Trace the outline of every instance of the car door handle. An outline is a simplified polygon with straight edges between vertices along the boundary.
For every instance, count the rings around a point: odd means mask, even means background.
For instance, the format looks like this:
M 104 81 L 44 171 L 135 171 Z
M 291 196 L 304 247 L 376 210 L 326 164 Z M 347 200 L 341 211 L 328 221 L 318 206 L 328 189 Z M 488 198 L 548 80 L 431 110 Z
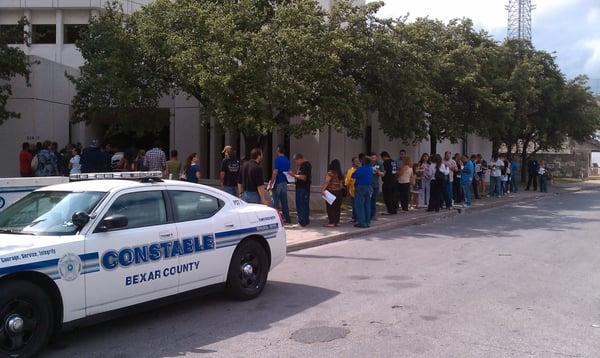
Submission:
M 170 239 L 174 236 L 173 233 L 169 232 L 162 232 L 164 233 L 159 233 L 160 240 L 161 239 Z
M 235 224 L 231 223 L 228 223 L 226 224 L 225 225 L 226 228 L 231 228 L 235 227 Z

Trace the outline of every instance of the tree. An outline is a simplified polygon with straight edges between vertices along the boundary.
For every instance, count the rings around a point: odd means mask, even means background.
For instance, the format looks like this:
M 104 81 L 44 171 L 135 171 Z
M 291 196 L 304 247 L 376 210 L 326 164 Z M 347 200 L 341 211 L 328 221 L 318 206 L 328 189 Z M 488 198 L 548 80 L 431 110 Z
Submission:
M 88 122 L 109 117 L 113 127 L 121 129 L 136 125 L 138 114 L 158 105 L 158 99 L 170 88 L 187 93 L 198 100 L 202 108 L 202 121 L 213 118 L 225 128 L 240 131 L 247 135 L 263 135 L 279 128 L 296 135 L 313 133 L 327 125 L 356 137 L 363 131 L 366 111 L 356 78 L 346 71 L 340 55 L 340 37 L 332 31 L 326 14 L 315 1 L 261 1 L 245 0 L 234 2 L 186 0 L 177 1 L 157 0 L 127 18 L 114 2 L 92 22 L 87 33 L 78 44 L 86 61 L 78 78 L 71 78 L 76 85 L 78 93 L 74 101 L 74 120 Z
M 414 79 L 409 83 L 414 90 L 414 97 L 421 99 L 411 101 L 410 114 L 407 121 L 394 121 L 383 128 L 391 137 L 411 137 L 415 142 L 429 138 L 432 153 L 437 152 L 437 142 L 447 139 L 453 142 L 465 138 L 466 134 L 484 132 L 486 127 L 483 123 L 488 120 L 489 114 L 498 110 L 498 103 L 483 70 L 485 64 L 494 48 L 495 44 L 485 32 L 478 32 L 474 30 L 472 21 L 468 19 L 455 19 L 446 24 L 440 21 L 421 18 L 410 24 L 399 23 L 396 29 L 396 42 L 407 49 L 413 55 L 408 57 L 416 60 L 402 62 L 411 64 L 408 73 L 400 73 L 400 66 L 394 70 L 403 79 Z
M 12 88 L 10 81 L 17 76 L 21 76 L 25 78 L 27 85 L 29 85 L 29 77 L 31 68 L 31 64 L 25 53 L 17 47 L 10 46 L 10 44 L 26 42 L 27 37 L 23 30 L 27 22 L 23 18 L 16 25 L 0 32 L 0 125 L 7 120 L 13 118 L 20 118 L 20 114 L 9 110 L 6 107 L 8 100 L 12 94 Z
M 351 2 L 341 1 L 335 3 L 331 11 L 329 19 L 330 30 L 335 38 L 335 50 L 342 63 L 340 70 L 352 77 L 357 84 L 360 92 L 360 105 L 367 110 L 376 113 L 381 129 L 390 139 L 399 138 L 406 142 L 415 141 L 427 135 L 427 127 L 423 120 L 424 116 L 423 94 L 426 90 L 425 81 L 425 71 L 413 46 L 407 40 L 405 19 L 381 19 L 375 15 L 383 3 L 370 3 L 365 6 L 356 6 Z
M 163 125 L 164 116 L 156 110 L 160 97 L 169 91 L 169 79 L 161 75 L 161 68 L 154 60 L 143 52 L 137 34 L 136 24 L 124 14 L 119 4 L 115 1 L 108 4 L 98 17 L 92 19 L 88 28 L 77 43 L 85 62 L 80 68 L 80 76 L 67 76 L 74 84 L 77 92 L 72 101 L 73 110 L 72 122 L 97 122 L 108 126 L 107 135 L 119 133 L 131 133 L 139 136 L 160 131 Z
M 495 125 L 488 130 L 489 138 L 497 142 L 504 144 L 510 156 L 513 152 L 520 154 L 522 167 L 526 165 L 528 159 L 540 150 L 560 150 L 569 139 L 581 142 L 590 139 L 600 127 L 599 107 L 590 90 L 585 84 L 586 78 L 578 77 L 571 81 L 567 82 L 557 65 L 553 56 L 547 52 L 536 50 L 527 42 L 516 40 L 509 40 L 504 43 L 497 54 L 498 76 L 495 83 L 498 87 L 498 91 L 504 93 L 506 102 L 511 104 L 511 112 L 500 125 Z M 525 181 L 525 171 L 522 171 L 522 181 Z

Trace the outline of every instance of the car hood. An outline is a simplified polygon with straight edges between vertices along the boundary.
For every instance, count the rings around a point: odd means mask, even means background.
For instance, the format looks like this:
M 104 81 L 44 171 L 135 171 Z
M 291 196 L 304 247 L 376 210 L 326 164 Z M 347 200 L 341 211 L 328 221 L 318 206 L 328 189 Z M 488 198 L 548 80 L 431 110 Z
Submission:
M 53 247 L 73 240 L 73 237 L 68 238 L 63 236 L 41 236 L 29 235 L 7 234 L 0 234 L 0 266 L 3 266 L 9 261 L 1 259 L 6 259 L 7 256 L 19 255 L 23 253 L 31 253 L 35 252 L 39 254 L 39 250 Z

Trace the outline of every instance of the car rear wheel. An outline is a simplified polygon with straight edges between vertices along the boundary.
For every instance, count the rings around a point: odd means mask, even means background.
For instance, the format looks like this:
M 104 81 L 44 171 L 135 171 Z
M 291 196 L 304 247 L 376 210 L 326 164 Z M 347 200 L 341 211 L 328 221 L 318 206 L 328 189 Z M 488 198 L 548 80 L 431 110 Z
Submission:
M 269 269 L 267 253 L 261 244 L 254 240 L 245 240 L 239 244 L 233 254 L 229 268 L 226 288 L 231 297 L 238 300 L 248 300 L 253 299 L 260 295 L 266 284 Z
M 0 284 L 0 357 L 36 357 L 47 343 L 51 333 L 53 315 L 49 297 L 41 288 L 27 281 L 11 281 Z

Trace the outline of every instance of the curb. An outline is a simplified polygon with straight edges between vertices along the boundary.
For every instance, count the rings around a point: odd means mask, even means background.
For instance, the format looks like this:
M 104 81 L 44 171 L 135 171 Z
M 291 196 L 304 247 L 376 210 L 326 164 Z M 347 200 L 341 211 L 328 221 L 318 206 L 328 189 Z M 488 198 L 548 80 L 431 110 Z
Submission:
M 463 214 L 469 215 L 473 212 L 477 212 L 484 211 L 518 203 L 523 203 L 535 201 L 545 198 L 553 197 L 562 194 L 572 194 L 587 189 L 582 187 L 574 190 L 563 190 L 553 193 L 548 193 L 553 195 L 538 195 L 527 198 L 514 198 L 493 202 L 482 207 L 478 207 L 468 210 L 460 209 L 431 214 L 429 213 L 420 216 L 388 223 L 366 229 L 357 229 L 349 232 L 329 235 L 318 239 L 292 244 L 287 246 L 287 253 L 347 240 L 360 237 L 367 235 L 414 225 L 418 225 L 432 223 L 438 220 L 445 220 Z

